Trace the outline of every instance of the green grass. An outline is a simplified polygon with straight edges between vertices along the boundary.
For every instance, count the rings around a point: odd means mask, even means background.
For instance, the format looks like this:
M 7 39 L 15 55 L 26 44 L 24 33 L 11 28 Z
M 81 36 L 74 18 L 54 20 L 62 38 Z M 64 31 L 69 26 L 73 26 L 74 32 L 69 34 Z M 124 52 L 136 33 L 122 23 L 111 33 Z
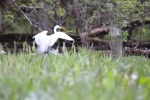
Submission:
M 69 54 L 57 56 L 53 55 L 47 55 L 42 60 L 42 56 L 37 54 L 38 55 L 29 54 L 25 53 L 13 54 L 0 55 L 0 100 L 139 100 L 148 100 L 150 97 L 150 59 L 143 57 L 136 56 L 128 57 L 123 57 L 114 61 L 110 56 L 104 56 L 99 52 L 93 51 L 89 51 L 85 49 L 80 49 L 78 53 L 71 52 L 67 53 Z M 134 75 L 139 77 L 136 80 L 130 77 Z

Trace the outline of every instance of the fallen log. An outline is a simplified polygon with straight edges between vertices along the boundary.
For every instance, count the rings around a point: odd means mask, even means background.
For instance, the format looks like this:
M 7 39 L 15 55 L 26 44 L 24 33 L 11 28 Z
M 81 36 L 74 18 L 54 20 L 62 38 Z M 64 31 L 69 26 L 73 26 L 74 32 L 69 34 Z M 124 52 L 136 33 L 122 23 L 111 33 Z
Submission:
M 150 48 L 150 41 L 143 41 L 142 43 L 141 41 L 137 48 Z M 128 47 L 135 47 L 138 43 L 138 41 L 136 40 L 131 40 L 127 42 L 126 45 Z
M 106 26 L 101 26 L 103 27 L 93 29 L 93 31 L 92 29 L 88 35 L 90 37 L 92 37 L 103 36 L 109 33 L 109 28 Z
M 125 53 L 125 54 L 129 55 L 133 55 L 142 56 L 140 55 L 145 56 L 149 58 L 150 58 L 150 50 L 145 50 L 139 49 L 135 49 L 127 47 L 124 49 Z
M 89 37 L 88 40 L 89 43 L 90 41 L 90 44 L 97 45 L 97 46 L 102 45 L 109 45 L 109 40 L 106 40 L 94 38 Z
M 148 58 L 150 58 L 150 50 L 149 50 L 135 49 L 127 47 L 124 49 L 124 56 L 134 56 L 132 55 L 139 56 L 144 56 Z M 99 47 L 93 47 L 94 50 L 102 50 L 101 52 L 103 54 L 105 54 L 110 55 L 111 53 L 109 46 L 108 48 L 104 50 L 103 51 L 102 49 L 99 45 Z M 105 47 L 106 47 L 106 46 L 105 45 Z

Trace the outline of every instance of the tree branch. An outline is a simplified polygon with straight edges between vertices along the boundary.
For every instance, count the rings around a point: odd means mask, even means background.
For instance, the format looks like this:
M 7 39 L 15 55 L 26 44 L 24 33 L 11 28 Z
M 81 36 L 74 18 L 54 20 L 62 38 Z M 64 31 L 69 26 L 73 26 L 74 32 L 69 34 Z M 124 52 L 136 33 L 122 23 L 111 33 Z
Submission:
M 22 11 L 15 1 L 16 0 L 12 0 L 12 1 L 17 9 L 23 14 L 25 18 L 29 21 L 30 25 L 31 25 L 39 29 L 39 30 L 43 30 L 37 25 L 39 24 L 34 21 L 36 24 L 33 24 L 29 17 Z
M 44 11 L 44 13 L 45 11 L 47 15 L 57 24 L 59 23 L 47 12 L 50 11 L 44 8 L 45 7 L 38 6 L 34 7 L 24 6 L 20 6 L 20 9 L 24 11 L 28 10 L 26 11 L 31 14 L 32 13 L 36 10 L 43 9 Z

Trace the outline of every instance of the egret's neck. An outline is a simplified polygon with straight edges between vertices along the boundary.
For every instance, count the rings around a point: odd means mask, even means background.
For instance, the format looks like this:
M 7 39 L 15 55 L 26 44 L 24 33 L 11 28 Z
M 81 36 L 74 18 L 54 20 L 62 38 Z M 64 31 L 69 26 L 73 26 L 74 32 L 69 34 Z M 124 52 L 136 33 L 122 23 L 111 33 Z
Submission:
M 54 33 L 57 33 L 57 28 L 54 28 Z

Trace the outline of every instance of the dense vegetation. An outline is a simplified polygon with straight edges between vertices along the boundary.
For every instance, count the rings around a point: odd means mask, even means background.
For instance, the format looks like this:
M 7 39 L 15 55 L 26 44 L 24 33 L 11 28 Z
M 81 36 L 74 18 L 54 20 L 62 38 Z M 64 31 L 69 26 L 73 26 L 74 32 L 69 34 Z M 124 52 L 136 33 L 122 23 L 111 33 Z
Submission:
M 142 32 L 139 30 L 145 30 L 147 31 L 142 31 L 143 34 L 148 34 L 149 32 L 149 26 L 145 25 L 144 22 L 148 20 L 149 22 L 150 18 L 149 20 L 150 13 L 148 9 L 150 8 L 150 2 L 147 0 L 115 0 L 95 0 L 91 2 L 91 0 L 38 0 L 1 0 L 0 3 L 1 10 L 0 31 L 2 33 L 35 33 L 38 31 L 44 30 L 45 29 L 50 30 L 57 24 L 61 24 L 66 27 L 71 31 L 67 31 L 74 34 L 80 34 L 86 31 L 88 31 L 95 28 L 103 26 L 103 25 L 116 27 L 121 28 L 126 27 L 130 23 L 136 20 L 137 20 L 143 24 L 141 26 L 137 26 L 138 30 L 138 32 L 136 32 L 136 36 Z
M 150 60 L 143 57 L 135 57 L 137 56 L 129 57 L 123 57 L 114 61 L 110 56 L 105 56 L 98 52 L 89 51 L 85 49 L 80 49 L 78 53 L 71 51 L 63 55 L 58 56 L 54 55 L 46 55 L 42 59 L 41 55 L 29 54 L 23 54 L 25 53 L 17 54 L 9 54 L 0 56 L 0 99 L 3 100 L 61 100 L 109 100 L 107 99 L 116 100 L 148 100 L 150 97 L 150 78 L 149 80 L 150 74 Z

